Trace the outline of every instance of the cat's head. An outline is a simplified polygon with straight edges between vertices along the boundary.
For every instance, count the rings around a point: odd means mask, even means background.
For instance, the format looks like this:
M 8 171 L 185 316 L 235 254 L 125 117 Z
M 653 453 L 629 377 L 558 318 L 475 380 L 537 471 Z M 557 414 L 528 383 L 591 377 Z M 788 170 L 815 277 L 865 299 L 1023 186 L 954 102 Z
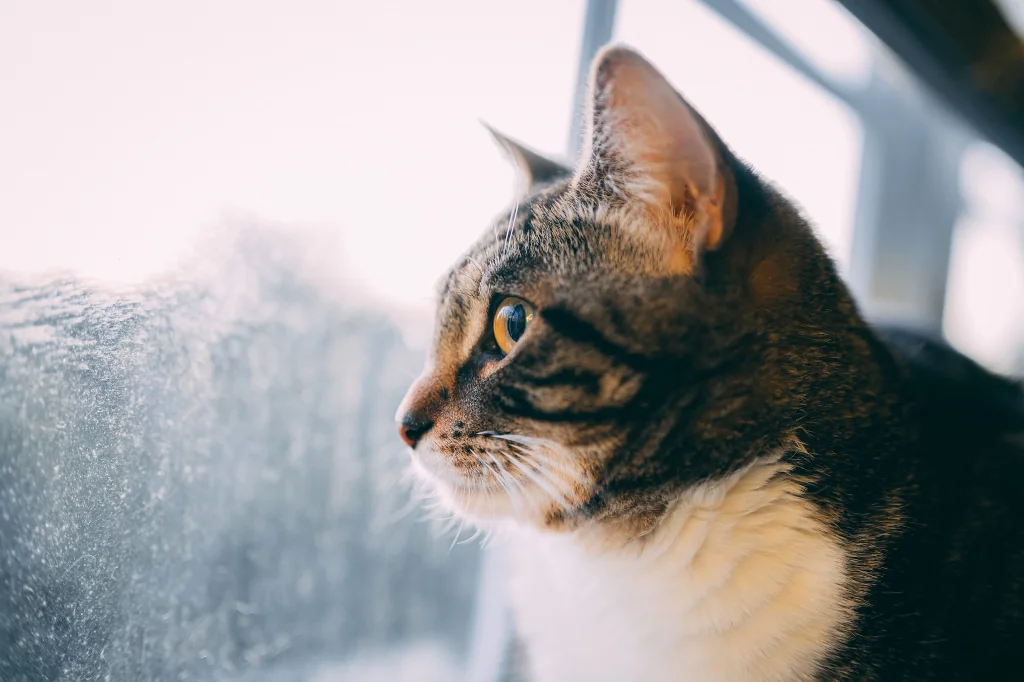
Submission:
M 794 210 L 733 156 L 706 122 L 682 99 L 658 71 L 635 52 L 617 46 L 601 52 L 592 70 L 587 147 L 577 168 L 572 170 L 499 136 L 524 178 L 528 192 L 490 228 L 441 281 L 434 338 L 427 365 L 399 408 L 400 434 L 411 447 L 415 469 L 453 510 L 475 521 L 508 518 L 553 529 L 572 528 L 589 519 L 623 519 L 642 531 L 684 487 L 731 470 L 787 439 L 786 412 L 803 398 L 800 387 L 785 378 L 793 367 L 773 349 L 787 324 L 817 325 L 815 310 L 806 311 L 808 286 L 829 299 L 811 304 L 826 312 L 847 303 L 826 257 Z

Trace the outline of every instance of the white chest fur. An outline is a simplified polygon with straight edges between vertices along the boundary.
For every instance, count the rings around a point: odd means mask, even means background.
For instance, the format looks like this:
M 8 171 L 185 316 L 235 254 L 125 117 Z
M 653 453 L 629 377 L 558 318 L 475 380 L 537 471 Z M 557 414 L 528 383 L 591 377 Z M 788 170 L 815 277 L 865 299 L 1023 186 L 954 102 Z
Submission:
M 812 680 L 818 664 L 838 638 L 850 612 L 843 596 L 844 555 L 806 502 L 795 496 L 795 483 L 771 477 L 780 469 L 776 463 L 758 463 L 720 482 L 700 486 L 685 494 L 654 533 L 625 547 L 612 545 L 594 529 L 561 535 L 522 530 L 513 535 L 515 562 L 513 592 L 518 626 L 529 650 L 530 666 L 535 682 L 720 681 Z

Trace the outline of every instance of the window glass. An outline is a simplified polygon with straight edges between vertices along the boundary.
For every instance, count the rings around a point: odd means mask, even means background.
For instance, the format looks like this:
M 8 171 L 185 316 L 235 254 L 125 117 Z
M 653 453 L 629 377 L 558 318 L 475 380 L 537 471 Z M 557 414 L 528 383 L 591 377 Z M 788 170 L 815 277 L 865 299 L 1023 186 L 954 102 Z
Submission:
M 0 8 L 0 247 L 0 680 L 453 680 L 461 676 L 474 623 L 480 550 L 424 522 L 402 475 L 409 461 L 392 427 L 395 407 L 422 363 L 434 280 L 512 195 L 512 174 L 478 119 L 542 149 L 558 153 L 566 144 L 583 2 L 435 3 L 241 2 L 15 2 Z
M 510 6 L 459 0 L 425 4 L 409 0 L 353 5 L 322 0 L 301 0 L 295 3 L 187 0 L 156 7 L 123 0 L 108 0 L 86 8 L 75 3 L 15 1 L 0 8 L 0 82 L 10 106 L 0 110 L 0 223 L 6 233 L 0 268 L 20 271 L 70 268 L 104 280 L 137 281 L 168 267 L 223 215 L 312 224 L 343 235 L 345 270 L 372 292 L 397 302 L 418 302 L 442 269 L 511 197 L 512 175 L 479 121 L 546 151 L 559 154 L 566 144 L 583 12 L 583 1 L 553 3 L 531 0 Z
M 961 186 L 966 206 L 953 234 L 944 318 L 944 333 L 959 349 L 995 370 L 1011 374 L 1024 374 L 1024 171 L 1004 154 L 987 143 L 975 142 L 964 154 L 960 168 Z
M 842 268 L 848 264 L 863 133 L 856 115 L 843 104 L 810 83 L 697 0 L 661 4 L 652 0 L 625 0 L 620 4 L 616 38 L 636 46 L 663 70 L 683 95 L 708 119 L 733 150 L 786 192 L 804 211 Z
M 872 66 L 878 46 L 873 36 L 839 3 L 818 1 L 795 3 L 781 3 L 770 0 L 740 0 L 741 4 L 749 9 L 792 47 L 828 76 L 851 86 L 866 87 L 870 79 Z

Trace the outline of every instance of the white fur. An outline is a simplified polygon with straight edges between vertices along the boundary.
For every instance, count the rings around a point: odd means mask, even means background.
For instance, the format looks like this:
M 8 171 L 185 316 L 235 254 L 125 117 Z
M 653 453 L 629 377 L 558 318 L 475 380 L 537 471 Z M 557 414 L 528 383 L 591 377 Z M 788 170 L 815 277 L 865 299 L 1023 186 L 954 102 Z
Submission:
M 683 496 L 652 534 L 624 545 L 607 531 L 595 527 L 568 534 L 548 533 L 519 527 L 511 533 L 516 568 L 513 591 L 519 630 L 525 640 L 534 682 L 728 681 L 809 680 L 842 631 L 851 611 L 843 595 L 844 555 L 806 501 L 796 496 L 796 484 L 781 477 L 771 481 L 782 465 L 764 460 L 722 481 L 696 487 Z

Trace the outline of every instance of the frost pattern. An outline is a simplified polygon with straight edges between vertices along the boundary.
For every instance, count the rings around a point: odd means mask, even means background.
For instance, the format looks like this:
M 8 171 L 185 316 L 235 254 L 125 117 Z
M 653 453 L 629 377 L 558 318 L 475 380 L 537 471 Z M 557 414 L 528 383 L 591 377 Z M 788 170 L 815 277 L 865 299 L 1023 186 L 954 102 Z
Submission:
M 382 313 L 351 303 L 304 274 L 300 246 L 272 230 L 249 227 L 232 231 L 213 252 L 169 280 L 120 294 L 67 279 L 28 283 L 0 283 L 0 681 L 250 679 L 255 680 L 450 679 L 464 654 L 478 568 L 478 550 L 437 541 L 414 513 L 402 515 L 409 496 L 398 480 L 407 462 L 393 431 L 393 411 L 420 362 Z

